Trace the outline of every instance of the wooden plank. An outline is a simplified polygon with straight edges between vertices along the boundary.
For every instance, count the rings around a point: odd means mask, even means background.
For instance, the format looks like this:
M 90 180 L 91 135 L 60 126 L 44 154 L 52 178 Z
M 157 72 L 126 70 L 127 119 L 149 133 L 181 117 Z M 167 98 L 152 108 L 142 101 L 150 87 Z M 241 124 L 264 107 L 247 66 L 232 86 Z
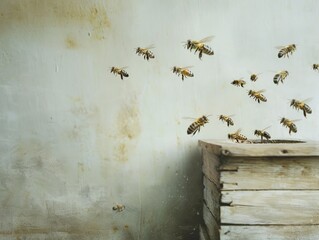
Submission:
M 262 144 L 240 143 L 233 143 L 228 141 L 208 140 L 202 140 L 198 142 L 202 149 L 209 149 L 217 154 L 228 156 L 250 156 L 254 157 L 259 156 L 277 156 L 281 157 L 286 156 L 319 156 L 319 143 L 315 141 L 309 141 L 302 143 L 276 143 Z
M 210 181 L 214 182 L 214 183 L 219 189 L 220 185 L 220 177 L 219 172 L 220 162 L 219 157 L 212 153 L 205 151 L 203 153 L 203 163 L 202 170 L 203 172 Z
M 319 164 L 318 157 L 309 157 L 267 158 L 263 157 L 257 158 L 249 158 L 229 158 L 225 159 L 220 167 L 220 179 L 222 187 L 222 190 L 262 189 L 319 189 Z
M 204 203 L 203 210 L 203 216 L 204 222 L 207 228 L 207 232 L 209 236 L 210 240 L 220 240 L 219 235 L 219 226 L 218 224 L 211 213 L 206 205 Z
M 319 240 L 319 226 L 317 225 L 305 226 L 221 226 L 220 240 Z
M 286 225 L 295 224 L 299 225 L 306 224 L 319 224 L 319 191 L 276 191 L 222 191 L 221 204 L 221 224 L 243 224 L 247 225 L 256 224 L 281 224 Z
M 206 230 L 206 226 L 204 226 L 200 225 L 199 228 L 199 232 L 200 238 L 198 239 L 203 240 L 210 240 L 210 239 Z
M 220 222 L 220 192 L 217 188 L 215 184 L 211 182 L 208 178 L 204 176 L 203 180 L 204 186 L 204 199 L 207 206 L 215 218 L 217 222 Z

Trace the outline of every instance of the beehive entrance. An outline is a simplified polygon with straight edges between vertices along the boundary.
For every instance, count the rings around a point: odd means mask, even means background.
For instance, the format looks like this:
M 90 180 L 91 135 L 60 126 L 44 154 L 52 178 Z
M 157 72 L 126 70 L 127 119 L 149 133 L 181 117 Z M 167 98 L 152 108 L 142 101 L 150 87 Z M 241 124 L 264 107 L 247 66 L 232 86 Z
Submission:
M 251 142 L 254 144 L 278 144 L 282 143 L 287 144 L 305 143 L 305 141 L 295 140 L 285 140 L 280 139 L 276 140 L 262 140 L 264 141 L 258 140 L 252 140 Z

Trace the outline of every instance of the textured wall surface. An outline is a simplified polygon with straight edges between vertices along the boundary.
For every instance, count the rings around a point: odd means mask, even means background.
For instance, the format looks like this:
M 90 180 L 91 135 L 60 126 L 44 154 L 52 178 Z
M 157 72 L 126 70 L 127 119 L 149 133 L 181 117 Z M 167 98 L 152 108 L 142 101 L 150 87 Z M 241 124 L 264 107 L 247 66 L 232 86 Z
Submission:
M 227 133 L 242 128 L 243 133 L 252 138 L 254 129 L 267 127 L 274 138 L 318 139 L 318 99 L 319 73 L 312 70 L 312 63 L 319 63 L 319 2 L 308 0 L 300 1 L 276 0 L 268 1 L 192 0 L 163 1 L 147 0 L 54 0 L 0 0 L 0 229 L 0 239 L 79 239 L 150 240 L 197 239 L 202 201 L 201 166 L 197 142 L 199 138 L 226 139 Z M 204 56 L 202 61 L 184 48 L 182 42 L 188 39 L 200 39 L 210 35 L 216 36 L 209 44 L 215 52 L 215 56 Z M 197 117 L 205 114 L 212 114 L 210 123 L 193 137 L 187 136 L 186 130 L 191 121 L 184 117 Z M 298 112 L 289 107 L 289 98 L 305 99 L 311 97 L 312 114 L 306 119 Z M 182 66 L 193 65 L 194 78 L 188 78 L 183 82 L 169 69 L 175 65 Z M 297 43 L 297 50 L 290 59 L 278 59 L 276 46 Z M 297 119 L 298 133 L 291 136 L 278 122 L 281 116 Z M 148 62 L 135 54 L 134 48 L 146 46 L 154 43 L 155 58 Z M 267 103 L 259 104 L 248 98 L 246 91 L 250 89 L 266 89 Z M 109 72 L 111 66 L 128 66 L 129 77 L 123 81 Z M 277 86 L 271 81 L 275 71 L 288 69 L 290 74 L 285 83 Z M 230 129 L 216 119 L 218 114 L 234 114 L 235 126 Z M 233 87 L 229 82 L 243 76 L 248 83 L 245 89 Z M 249 71 L 262 73 L 256 83 L 248 82 Z M 125 204 L 126 210 L 117 214 L 111 210 L 115 203 Z

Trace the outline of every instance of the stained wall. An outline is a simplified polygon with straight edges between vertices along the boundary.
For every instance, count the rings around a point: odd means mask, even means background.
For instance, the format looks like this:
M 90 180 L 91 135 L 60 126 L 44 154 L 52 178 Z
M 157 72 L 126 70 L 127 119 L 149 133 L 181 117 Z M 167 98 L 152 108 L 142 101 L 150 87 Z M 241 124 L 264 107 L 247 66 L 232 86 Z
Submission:
M 233 1 L 170 1 L 120 0 L 116 1 L 96 0 L 87 1 L 81 0 L 1 0 L 0 5 L 0 225 L 0 239 L 159 239 L 197 239 L 202 204 L 201 163 L 196 140 L 208 138 L 226 139 L 228 133 L 241 128 L 246 137 L 253 138 L 253 129 L 270 126 L 269 131 L 274 138 L 318 139 L 318 99 L 319 73 L 312 70 L 312 63 L 319 63 L 319 30 L 316 26 L 319 19 L 319 1 L 255 1 L 251 0 Z M 210 35 L 216 36 L 209 44 L 215 52 L 215 56 L 204 56 L 202 60 L 185 49 L 182 42 L 188 39 L 200 39 Z M 185 133 L 192 121 L 186 117 L 197 117 L 204 114 L 211 115 L 209 124 L 193 137 Z M 306 118 L 288 106 L 291 98 L 304 99 L 309 98 L 313 113 Z M 288 59 L 278 59 L 276 46 L 297 43 L 297 51 Z M 278 123 L 282 116 L 301 120 L 297 122 L 298 132 L 292 136 Z M 148 62 L 135 54 L 135 48 L 154 44 L 155 58 Z M 170 71 L 172 66 L 190 66 L 195 76 L 184 81 Z M 266 89 L 267 103 L 260 104 L 247 97 L 248 89 Z M 123 81 L 109 72 L 111 66 L 128 66 L 129 77 Z M 288 69 L 290 74 L 284 84 L 275 85 L 272 80 L 275 71 Z M 216 118 L 220 114 L 234 114 L 235 127 L 228 128 Z M 229 82 L 242 77 L 248 82 L 244 89 L 234 87 Z M 115 213 L 111 208 L 116 203 L 126 204 L 125 212 Z M 256 84 L 248 81 L 249 72 L 262 73 Z

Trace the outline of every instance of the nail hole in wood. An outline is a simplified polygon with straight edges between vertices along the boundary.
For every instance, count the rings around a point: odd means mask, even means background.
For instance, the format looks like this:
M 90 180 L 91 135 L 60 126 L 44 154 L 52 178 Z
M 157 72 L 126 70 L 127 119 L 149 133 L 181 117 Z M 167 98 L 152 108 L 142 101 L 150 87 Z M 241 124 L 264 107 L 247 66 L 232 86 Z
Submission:
M 287 154 L 288 152 L 288 150 L 284 149 L 280 151 L 284 154 Z

